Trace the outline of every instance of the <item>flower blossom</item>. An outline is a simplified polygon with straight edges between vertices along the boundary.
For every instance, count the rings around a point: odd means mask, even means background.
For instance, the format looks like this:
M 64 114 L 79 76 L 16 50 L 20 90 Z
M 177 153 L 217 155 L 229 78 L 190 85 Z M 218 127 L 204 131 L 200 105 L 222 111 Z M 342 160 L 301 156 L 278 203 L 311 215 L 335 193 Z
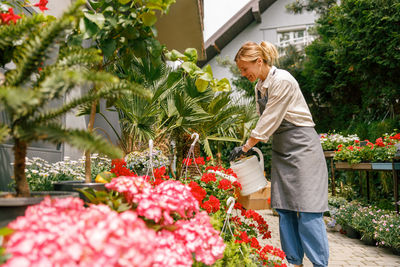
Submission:
M 221 179 L 219 182 L 218 188 L 225 190 L 231 189 L 232 187 L 232 183 L 227 179 Z
M 13 8 L 9 8 L 8 11 L 8 13 L 0 13 L 0 20 L 5 24 L 9 24 L 10 21 L 13 21 L 14 23 L 15 24 L 19 18 L 20 19 L 22 18 L 14 13 Z
M 48 2 L 47 0 L 41 0 L 37 3 L 33 5 L 37 7 L 43 12 L 46 10 L 47 10 L 49 9 L 45 6 L 49 3 Z
M 204 209 L 209 213 L 213 213 L 218 211 L 220 208 L 220 203 L 219 199 L 212 195 L 209 198 L 209 200 L 204 202 L 202 202 L 204 203 L 200 206 Z
M 152 254 L 156 237 L 154 230 L 149 229 L 134 211 L 127 211 L 120 214 L 103 205 L 95 205 L 85 208 L 83 201 L 77 198 L 53 199 L 47 198 L 38 205 L 28 207 L 24 216 L 19 217 L 7 226 L 16 231 L 8 237 L 4 245 L 6 252 L 13 255 L 3 266 L 7 267 L 16 266 L 20 267 L 27 266 L 127 266 L 152 266 L 153 256 Z

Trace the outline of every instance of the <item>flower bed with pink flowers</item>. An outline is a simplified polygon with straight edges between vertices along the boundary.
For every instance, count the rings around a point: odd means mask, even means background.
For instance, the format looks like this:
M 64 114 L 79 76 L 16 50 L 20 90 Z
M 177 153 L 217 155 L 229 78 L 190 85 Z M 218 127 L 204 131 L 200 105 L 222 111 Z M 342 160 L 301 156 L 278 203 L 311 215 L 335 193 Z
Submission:
M 245 265 L 286 266 L 282 262 L 285 256 L 282 250 L 267 245 L 262 247 L 259 241 L 271 237 L 267 222 L 256 211 L 246 210 L 239 204 L 231 201 L 234 196 L 234 188 L 240 188 L 240 184 L 232 179 L 236 176 L 230 169 L 209 165 L 202 157 L 189 162 L 193 164 L 197 161 L 200 172 L 198 176 L 184 177 L 179 181 L 171 179 L 164 168 L 154 169 L 154 176 L 137 176 L 126 168 L 126 163 L 122 160 L 113 160 L 111 172 L 120 175 L 105 185 L 108 191 L 95 191 L 88 189 L 85 193 L 93 203 L 85 207 L 82 200 L 76 198 L 60 199 L 47 199 L 38 205 L 29 207 L 24 216 L 18 218 L 8 225 L 9 233 L 5 234 L 3 242 L 3 257 L 7 257 L 4 266 L 164 266 L 228 266 L 233 263 Z

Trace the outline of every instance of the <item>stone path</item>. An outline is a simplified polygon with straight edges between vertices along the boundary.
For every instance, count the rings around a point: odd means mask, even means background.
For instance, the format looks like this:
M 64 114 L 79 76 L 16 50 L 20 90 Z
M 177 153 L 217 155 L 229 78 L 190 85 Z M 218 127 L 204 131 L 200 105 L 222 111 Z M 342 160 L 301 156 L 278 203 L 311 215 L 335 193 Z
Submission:
M 328 236 L 330 251 L 329 267 L 369 266 L 380 267 L 400 267 L 400 256 L 394 255 L 390 249 L 376 247 L 374 246 L 367 246 L 357 239 L 352 239 L 336 231 L 328 231 Z M 279 229 L 279 217 L 273 215 L 271 210 L 258 210 L 257 212 L 264 217 L 264 218 L 268 223 L 273 236 L 264 243 L 269 244 L 280 248 Z M 313 266 L 306 256 L 303 263 L 305 267 L 311 267 Z

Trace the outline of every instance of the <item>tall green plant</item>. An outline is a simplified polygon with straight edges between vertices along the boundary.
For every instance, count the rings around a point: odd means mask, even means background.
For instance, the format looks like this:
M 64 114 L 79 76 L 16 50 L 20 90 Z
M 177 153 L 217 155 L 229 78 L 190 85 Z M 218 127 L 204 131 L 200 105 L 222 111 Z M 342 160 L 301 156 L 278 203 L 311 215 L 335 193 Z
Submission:
M 114 157 L 121 157 L 121 151 L 98 136 L 82 130 L 64 128 L 57 119 L 72 109 L 106 96 L 116 94 L 116 89 L 125 86 L 118 83 L 118 78 L 112 75 L 89 69 L 101 62 L 101 56 L 94 50 L 72 49 L 64 46 L 62 41 L 65 37 L 68 30 L 73 29 L 81 14 L 80 10 L 85 1 L 77 0 L 59 19 L 45 20 L 43 16 L 35 14 L 31 17 L 24 17 L 15 24 L 5 25 L 0 26 L 0 51 L 6 51 L 13 48 L 12 60 L 15 64 L 15 69 L 6 72 L 4 82 L 0 87 L 0 110 L 6 112 L 10 124 L 0 124 L 2 141 L 11 136 L 14 142 L 14 177 L 16 184 L 16 191 L 18 196 L 29 196 L 29 189 L 25 174 L 25 159 L 28 144 L 33 141 L 42 140 L 53 142 L 67 142 L 76 147 L 90 151 L 96 151 Z M 93 93 L 72 100 L 55 109 L 45 109 L 46 105 L 51 101 L 59 99 L 73 90 L 76 86 L 90 83 L 96 85 L 100 89 Z M 57 42 L 61 46 L 60 55 L 55 63 L 43 66 L 42 65 L 50 56 L 49 51 L 53 50 Z M 38 21 L 42 21 L 41 26 L 35 26 L 28 31 L 19 31 Z M 21 35 L 15 35 L 15 32 L 21 32 Z M 16 47 L 15 43 L 23 43 Z
M 304 68 L 302 88 L 310 91 L 320 107 L 315 111 L 317 124 L 324 125 L 325 131 L 331 129 L 344 130 L 348 127 L 357 128 L 353 125 L 388 119 L 397 119 L 400 112 L 399 90 L 400 74 L 399 68 L 400 58 L 397 52 L 400 42 L 398 34 L 400 27 L 397 22 L 400 18 L 400 3 L 396 0 L 355 0 L 341 1 L 337 4 L 333 1 L 317 0 L 319 1 L 298 1 L 292 5 L 294 11 L 309 10 L 318 10 L 321 16 L 317 21 L 316 29 L 319 36 L 306 50 L 307 57 Z M 328 117 L 324 114 L 335 114 L 334 118 Z
M 176 0 L 145 0 L 141 1 L 125 0 L 89 0 L 86 5 L 88 9 L 84 9 L 84 17 L 80 20 L 79 27 L 71 37 L 69 42 L 74 43 L 81 44 L 84 39 L 90 40 L 92 45 L 102 51 L 103 59 L 103 64 L 98 68 L 105 69 L 109 67 L 126 54 L 133 54 L 139 57 L 144 56 L 146 51 L 151 51 L 154 59 L 160 61 L 161 59 L 161 44 L 155 39 L 156 31 L 154 25 L 157 20 L 156 10 L 163 14 L 168 12 L 170 6 Z M 94 101 L 91 106 L 89 119 L 88 130 L 92 131 L 93 129 L 98 102 Z M 86 150 L 86 180 L 90 181 L 90 153 Z

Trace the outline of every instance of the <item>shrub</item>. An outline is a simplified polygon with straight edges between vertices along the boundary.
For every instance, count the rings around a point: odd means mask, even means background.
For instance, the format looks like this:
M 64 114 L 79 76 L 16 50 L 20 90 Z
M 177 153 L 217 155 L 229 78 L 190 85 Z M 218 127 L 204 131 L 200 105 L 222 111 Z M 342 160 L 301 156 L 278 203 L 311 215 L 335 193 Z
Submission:
M 146 174 L 146 172 L 149 167 L 150 160 L 149 153 L 149 149 L 147 149 L 143 151 L 135 151 L 130 153 L 125 156 L 125 160 L 128 168 L 138 174 Z M 169 161 L 167 157 L 163 154 L 161 150 L 157 149 L 153 149 L 152 154 L 152 160 L 153 168 L 159 168 L 164 166 L 168 166 Z
M 387 246 L 398 249 L 400 248 L 400 216 L 394 213 L 389 214 L 385 214 L 380 216 L 379 220 L 376 224 L 375 228 L 374 237 L 378 242 L 378 244 L 383 246 Z

